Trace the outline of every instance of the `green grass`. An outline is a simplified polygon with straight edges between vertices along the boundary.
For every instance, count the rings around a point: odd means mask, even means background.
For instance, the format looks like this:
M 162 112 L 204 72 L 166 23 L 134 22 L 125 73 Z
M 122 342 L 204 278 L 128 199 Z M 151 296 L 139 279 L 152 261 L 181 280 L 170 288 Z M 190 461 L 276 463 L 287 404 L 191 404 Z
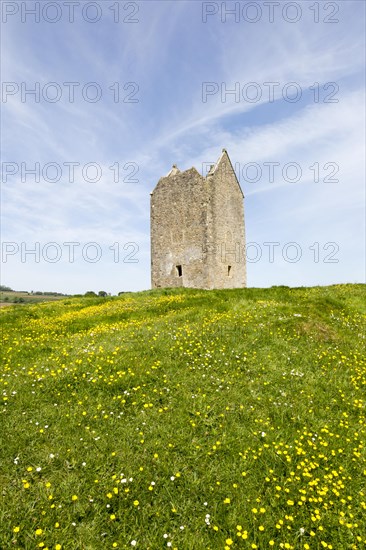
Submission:
M 365 285 L 339 285 L 330 287 L 253 289 L 213 291 L 179 289 L 129 293 L 117 298 L 83 298 L 1 309 L 3 356 L 0 378 L 2 386 L 0 472 L 2 495 L 0 514 L 0 548 L 92 550 L 122 548 L 159 549 L 172 547 L 180 550 L 221 549 L 364 549 L 366 541 L 365 393 L 366 389 L 365 334 Z

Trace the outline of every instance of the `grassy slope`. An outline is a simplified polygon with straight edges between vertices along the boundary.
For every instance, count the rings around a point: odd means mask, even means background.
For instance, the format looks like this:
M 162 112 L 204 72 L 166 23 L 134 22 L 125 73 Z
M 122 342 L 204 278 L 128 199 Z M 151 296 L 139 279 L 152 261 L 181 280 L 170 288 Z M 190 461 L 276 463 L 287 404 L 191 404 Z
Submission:
M 1 407 L 1 483 L 4 493 L 0 514 L 0 548 L 42 548 L 82 549 L 131 548 L 135 540 L 137 548 L 222 549 L 226 548 L 361 549 L 366 544 L 365 383 L 365 285 L 341 285 L 324 288 L 283 288 L 218 291 L 176 290 L 143 292 L 110 299 L 73 299 L 1 310 L 4 362 L 0 372 L 4 403 Z

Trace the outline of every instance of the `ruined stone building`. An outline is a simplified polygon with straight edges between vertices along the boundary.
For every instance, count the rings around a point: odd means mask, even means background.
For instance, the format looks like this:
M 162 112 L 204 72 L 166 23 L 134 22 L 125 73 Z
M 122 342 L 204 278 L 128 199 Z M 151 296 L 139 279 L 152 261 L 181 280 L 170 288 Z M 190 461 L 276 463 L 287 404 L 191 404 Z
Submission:
M 182 172 L 174 165 L 168 175 L 160 179 L 151 195 L 151 266 L 152 288 L 167 287 L 187 287 L 207 289 L 241 288 L 246 286 L 245 236 L 243 194 L 227 152 L 224 148 L 222 154 L 216 164 L 212 166 L 205 178 L 193 167 Z

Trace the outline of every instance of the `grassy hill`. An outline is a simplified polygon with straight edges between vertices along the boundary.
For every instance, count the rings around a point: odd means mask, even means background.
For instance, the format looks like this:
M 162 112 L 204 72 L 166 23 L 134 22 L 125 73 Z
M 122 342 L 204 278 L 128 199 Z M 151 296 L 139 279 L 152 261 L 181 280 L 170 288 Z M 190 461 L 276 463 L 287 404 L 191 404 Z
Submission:
M 0 547 L 6 549 L 150 549 L 175 548 L 180 550 L 221 549 L 363 549 L 366 543 L 365 397 L 366 393 L 365 326 L 366 294 L 364 285 L 342 285 L 319 288 L 284 288 L 207 291 L 177 289 L 126 294 L 118 298 L 74 299 L 1 309 L 3 356 L 0 379 L 2 385 L 0 475 L 3 496 L 0 513 Z

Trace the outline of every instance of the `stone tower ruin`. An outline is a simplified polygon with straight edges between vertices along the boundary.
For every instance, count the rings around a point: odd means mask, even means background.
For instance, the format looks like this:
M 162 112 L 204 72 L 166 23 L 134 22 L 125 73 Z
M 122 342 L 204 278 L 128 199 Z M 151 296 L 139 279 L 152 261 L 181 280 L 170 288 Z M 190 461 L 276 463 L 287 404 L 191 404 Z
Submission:
M 151 268 L 152 288 L 169 287 L 188 287 L 206 289 L 241 288 L 246 286 L 245 236 L 243 193 L 227 152 L 224 148 L 222 154 L 216 164 L 212 165 L 206 177 L 202 176 L 194 167 L 182 172 L 174 165 L 168 175 L 160 179 L 151 195 Z

